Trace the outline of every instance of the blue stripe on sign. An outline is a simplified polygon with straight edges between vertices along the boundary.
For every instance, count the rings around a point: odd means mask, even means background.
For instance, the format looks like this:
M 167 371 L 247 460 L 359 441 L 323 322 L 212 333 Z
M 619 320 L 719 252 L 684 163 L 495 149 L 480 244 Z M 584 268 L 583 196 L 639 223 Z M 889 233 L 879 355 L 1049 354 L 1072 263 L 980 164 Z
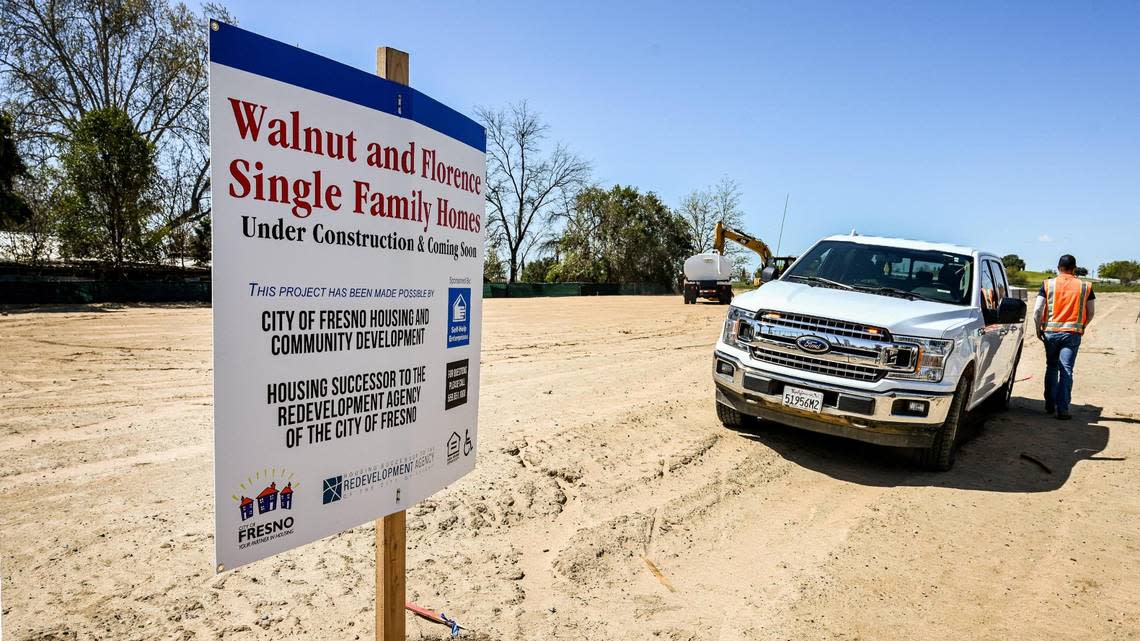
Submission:
M 221 22 L 210 21 L 219 25 L 217 30 L 210 30 L 210 61 L 307 89 L 390 114 L 410 119 L 486 153 L 485 129 L 473 120 L 414 89 L 387 80 L 375 75 L 315 54 Z M 397 95 L 402 95 L 402 113 L 397 113 Z

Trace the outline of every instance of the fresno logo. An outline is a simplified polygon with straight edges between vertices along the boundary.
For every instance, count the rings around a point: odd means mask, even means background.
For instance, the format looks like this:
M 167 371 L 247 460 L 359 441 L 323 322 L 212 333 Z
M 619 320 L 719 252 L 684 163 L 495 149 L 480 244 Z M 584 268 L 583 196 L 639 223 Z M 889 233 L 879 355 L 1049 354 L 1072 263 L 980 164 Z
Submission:
M 289 535 L 293 532 L 294 518 L 288 513 L 292 511 L 294 495 L 299 485 L 292 481 L 294 475 L 279 467 L 272 470 L 262 470 L 240 484 L 241 492 L 231 496 L 237 505 L 241 521 L 236 534 L 240 549 Z
M 811 335 L 806 335 L 798 337 L 795 342 L 798 348 L 803 351 L 815 354 L 823 354 L 829 352 L 833 346 L 827 340 L 817 336 Z

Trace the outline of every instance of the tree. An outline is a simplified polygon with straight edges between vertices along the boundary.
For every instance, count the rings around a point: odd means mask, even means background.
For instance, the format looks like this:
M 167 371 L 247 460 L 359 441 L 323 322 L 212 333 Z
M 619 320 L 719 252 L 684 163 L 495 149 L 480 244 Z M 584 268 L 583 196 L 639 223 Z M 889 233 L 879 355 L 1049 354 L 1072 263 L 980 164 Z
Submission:
M 515 282 L 531 250 L 544 236 L 563 196 L 575 194 L 587 181 L 590 165 L 569 151 L 560 142 L 544 157 L 541 147 L 548 128 L 536 113 L 530 110 L 526 102 L 519 102 L 506 109 L 478 108 L 477 115 L 487 129 L 487 171 L 486 198 L 489 209 L 488 226 L 491 234 L 502 238 L 508 258 L 508 282 Z
M 10 229 L 28 220 L 31 216 L 31 211 L 27 203 L 16 191 L 15 180 L 28 174 L 27 168 L 17 149 L 13 133 L 11 116 L 5 112 L 0 112 L 0 230 Z
M 1123 260 L 1116 260 L 1100 265 L 1097 270 L 1098 276 L 1102 278 L 1110 278 L 1117 279 L 1126 284 L 1140 280 L 1140 262 Z
M 41 165 L 31 169 L 15 181 L 14 191 L 28 207 L 28 214 L 25 219 L 9 228 L 13 233 L 7 235 L 7 252 L 15 261 L 34 265 L 58 255 L 58 241 L 56 234 L 64 197 L 59 170 L 53 167 Z
M 1025 261 L 1015 254 L 1008 254 L 1001 259 L 1008 273 L 1009 272 L 1016 272 L 1025 270 L 1026 265 Z
M 675 214 L 653 193 L 641 194 L 636 188 L 617 185 L 609 190 L 593 187 L 580 191 L 574 210 L 559 241 L 562 260 L 547 272 L 549 280 L 611 283 L 651 283 L 675 286 L 684 259 L 694 251 L 686 223 L 679 215 Z
M 743 212 L 740 207 L 741 190 L 737 182 L 724 176 L 720 181 L 711 187 L 692 191 L 683 198 L 678 211 L 688 226 L 695 252 L 700 253 L 712 250 L 715 237 L 715 229 L 718 222 L 727 227 L 738 228 L 743 227 Z M 735 268 L 742 268 L 749 259 L 749 251 L 734 243 L 727 243 L 724 249 L 725 256 L 732 260 Z
M 1084 277 L 1088 276 L 1089 272 L 1088 268 L 1077 266 L 1074 271 L 1074 274 L 1079 277 Z
M 521 272 L 521 282 L 538 283 L 548 282 L 548 274 L 551 268 L 558 263 L 554 256 L 545 256 L 526 263 Z
M 86 114 L 112 108 L 128 114 L 136 130 L 156 151 L 164 185 L 161 194 L 177 212 L 152 232 L 160 235 L 208 216 L 209 172 L 207 98 L 208 67 L 206 35 L 202 19 L 182 3 L 170 4 L 165 0 L 96 1 L 86 0 L 0 0 L 5 25 L 0 34 L 0 68 L 6 96 L 14 103 L 18 133 L 26 148 L 33 150 L 38 164 L 59 160 Z M 216 18 L 232 21 L 225 9 L 207 3 L 203 11 Z
M 65 213 L 59 231 L 63 254 L 75 257 L 92 257 L 111 261 L 118 269 L 128 262 L 150 258 L 155 248 L 146 235 L 146 221 L 155 208 L 151 192 L 155 172 L 154 147 L 136 128 L 129 116 L 119 109 L 109 108 L 86 112 L 76 128 L 67 150 L 62 157 L 66 192 Z
M 506 277 L 505 267 L 500 254 L 500 242 L 496 239 L 488 239 L 485 248 L 485 255 L 483 277 L 484 282 L 502 282 Z
M 210 264 L 212 257 L 212 225 L 210 217 L 206 217 L 195 223 L 192 237 L 190 242 L 189 255 L 198 265 L 203 266 Z

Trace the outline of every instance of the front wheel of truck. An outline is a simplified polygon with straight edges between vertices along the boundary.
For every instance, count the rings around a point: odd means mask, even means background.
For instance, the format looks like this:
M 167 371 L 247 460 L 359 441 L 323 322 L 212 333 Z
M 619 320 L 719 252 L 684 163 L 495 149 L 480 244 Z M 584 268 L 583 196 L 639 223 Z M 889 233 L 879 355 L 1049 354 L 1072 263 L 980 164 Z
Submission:
M 717 416 L 724 426 L 730 428 L 738 429 L 744 426 L 745 420 L 744 415 L 728 405 L 716 401 L 716 408 Z
M 972 386 L 972 375 L 968 373 L 961 378 L 955 392 L 953 400 L 945 421 L 938 431 L 932 445 L 928 448 L 920 451 L 920 463 L 924 468 L 934 471 L 945 471 L 950 469 L 954 463 L 960 434 L 964 432 L 968 414 L 967 410 Z

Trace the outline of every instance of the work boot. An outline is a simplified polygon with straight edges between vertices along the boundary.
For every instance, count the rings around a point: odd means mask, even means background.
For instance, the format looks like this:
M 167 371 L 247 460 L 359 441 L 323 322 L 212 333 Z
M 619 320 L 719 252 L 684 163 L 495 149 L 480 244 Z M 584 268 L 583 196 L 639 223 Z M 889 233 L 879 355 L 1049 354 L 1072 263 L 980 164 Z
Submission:
M 1054 406 L 1046 402 L 1045 409 L 1046 414 L 1051 415 L 1055 414 L 1055 410 Z
M 1072 417 L 1070 413 L 1063 411 L 1057 413 L 1055 418 L 1059 420 L 1070 420 Z

